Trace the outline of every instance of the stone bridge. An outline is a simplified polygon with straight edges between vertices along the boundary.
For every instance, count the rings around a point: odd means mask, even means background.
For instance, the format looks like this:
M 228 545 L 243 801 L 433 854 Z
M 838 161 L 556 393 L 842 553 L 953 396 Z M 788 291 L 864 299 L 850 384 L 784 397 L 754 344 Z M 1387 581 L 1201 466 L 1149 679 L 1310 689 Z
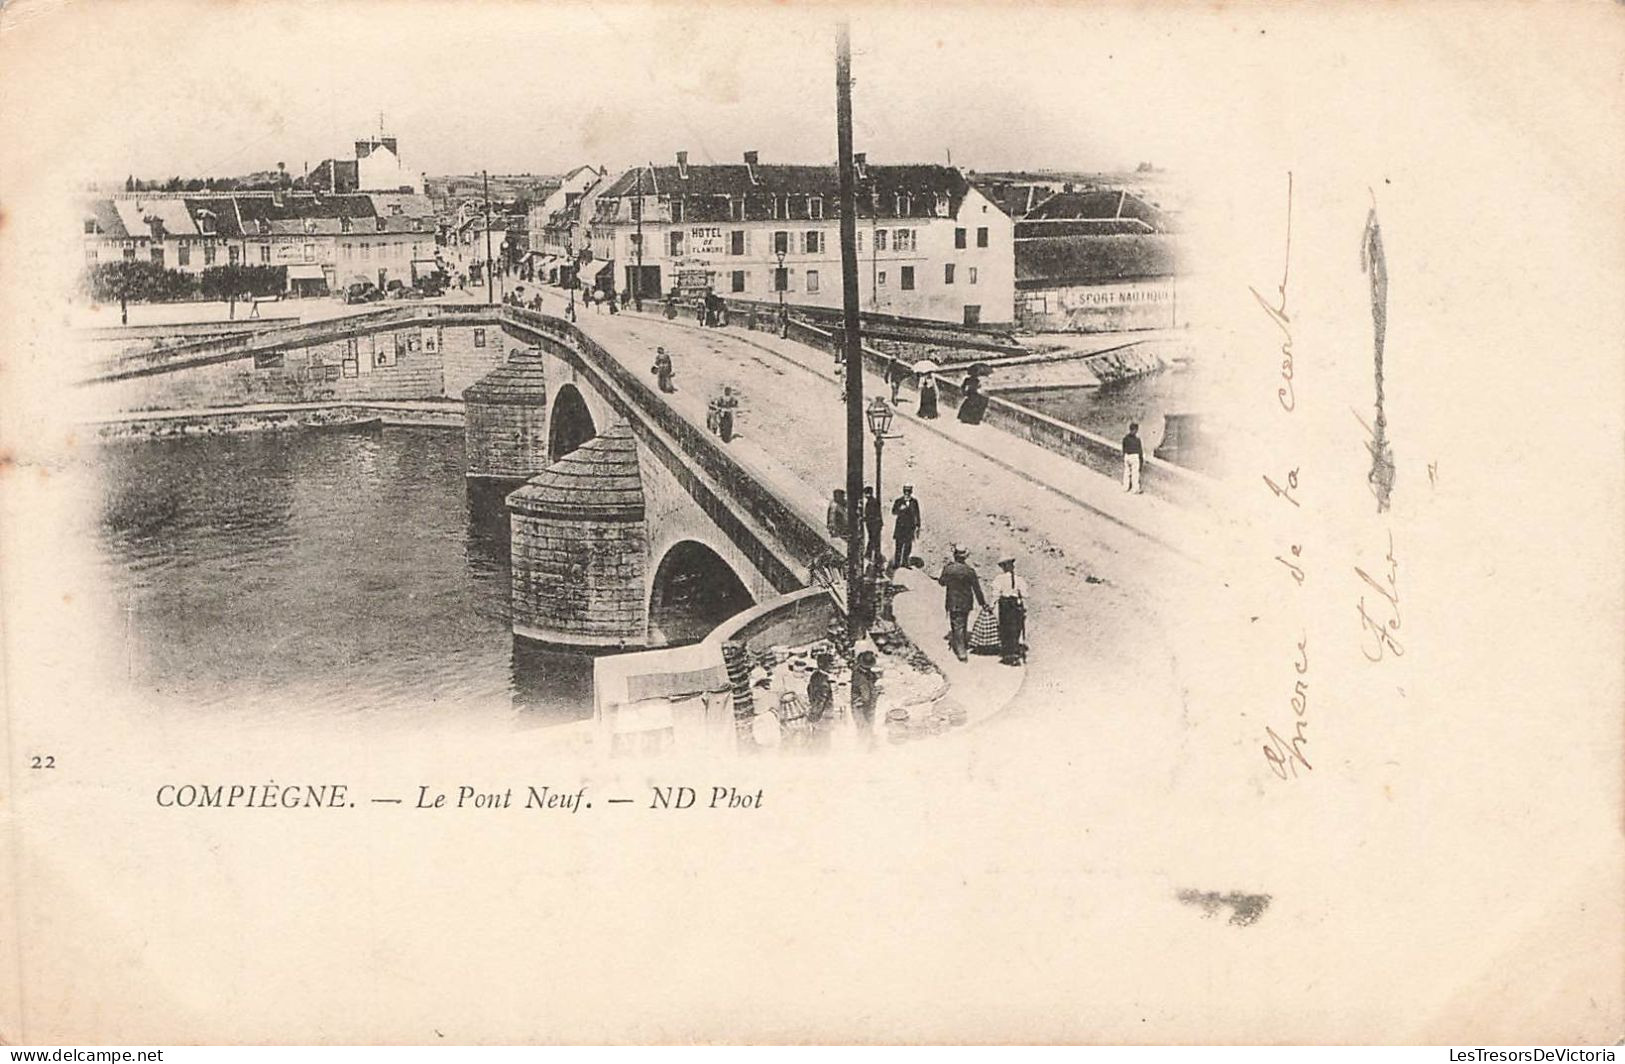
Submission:
M 660 399 L 642 360 L 636 373 L 565 320 L 511 307 L 426 303 L 138 352 L 101 362 L 86 384 L 94 418 L 109 435 L 134 422 L 161 424 L 160 433 L 207 431 L 212 418 L 230 428 L 369 420 L 446 423 L 462 412 L 472 502 L 506 507 L 509 520 L 513 632 L 543 642 L 607 649 L 660 646 L 700 639 L 718 622 L 764 600 L 804 587 L 808 564 L 831 547 L 818 516 L 796 512 L 736 462 L 721 441 L 690 423 Z

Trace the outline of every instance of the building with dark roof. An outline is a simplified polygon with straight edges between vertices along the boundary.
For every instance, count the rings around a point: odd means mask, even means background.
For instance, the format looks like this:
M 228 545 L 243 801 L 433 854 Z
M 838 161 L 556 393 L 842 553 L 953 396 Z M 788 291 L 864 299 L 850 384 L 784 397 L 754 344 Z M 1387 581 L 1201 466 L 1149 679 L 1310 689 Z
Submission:
M 111 199 L 88 201 L 82 211 L 86 264 L 115 261 L 150 261 L 166 268 L 195 274 L 216 265 L 286 266 L 290 285 L 335 290 L 362 279 L 383 286 L 393 279 L 410 284 L 417 274 L 431 268 L 436 255 L 433 213 L 427 197 L 413 193 L 324 195 L 318 192 L 277 191 L 217 193 L 123 193 Z
M 828 308 L 842 305 L 839 178 L 835 166 L 762 164 L 756 152 L 747 152 L 740 164 L 690 164 L 686 152 L 677 152 L 674 165 L 646 165 L 627 170 L 581 200 L 585 240 L 576 244 L 583 282 L 612 292 L 636 288 L 647 298 L 674 291 L 690 296 L 709 291 L 734 299 Z M 866 312 L 943 321 L 1002 324 L 1013 320 L 1012 219 L 954 168 L 932 164 L 872 165 L 857 155 L 860 302 Z
M 1179 270 L 1177 239 L 1168 233 L 1118 233 L 1024 238 L 1014 241 L 1017 318 L 1022 328 L 1034 332 L 1073 331 L 1089 332 L 1171 327 L 1177 324 L 1176 280 Z

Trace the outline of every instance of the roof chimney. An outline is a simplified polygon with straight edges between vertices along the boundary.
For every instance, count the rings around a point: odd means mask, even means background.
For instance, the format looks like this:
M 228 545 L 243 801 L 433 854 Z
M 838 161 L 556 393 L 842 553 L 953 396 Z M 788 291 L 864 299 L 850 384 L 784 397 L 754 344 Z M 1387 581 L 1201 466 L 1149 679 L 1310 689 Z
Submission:
M 866 152 L 858 152 L 853 154 L 853 161 L 855 174 L 857 180 L 867 180 L 866 159 Z
M 678 175 L 681 180 L 688 180 L 688 153 L 685 151 L 677 151 L 676 156 Z
M 744 152 L 743 158 L 748 170 L 752 184 L 756 184 L 760 183 L 760 179 L 757 169 L 759 153 L 753 150 Z

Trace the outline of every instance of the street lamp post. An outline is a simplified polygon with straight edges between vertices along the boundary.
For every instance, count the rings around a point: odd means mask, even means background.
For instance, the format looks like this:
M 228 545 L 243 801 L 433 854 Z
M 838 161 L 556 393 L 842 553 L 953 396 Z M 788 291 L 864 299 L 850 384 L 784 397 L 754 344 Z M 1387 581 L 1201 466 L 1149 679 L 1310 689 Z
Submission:
M 634 219 L 636 224 L 635 247 L 635 266 L 630 287 L 634 309 L 641 312 L 642 308 L 641 297 L 641 286 L 643 263 L 643 239 L 642 222 L 643 190 L 643 168 L 637 169 L 637 188 L 634 203 Z
M 883 397 L 876 395 L 865 412 L 874 441 L 875 461 L 875 497 L 877 506 L 883 505 L 882 467 L 883 447 L 894 416 L 894 410 Z M 874 585 L 875 593 L 875 615 L 884 617 L 889 613 L 886 600 L 877 581 Z M 870 549 L 883 551 L 879 544 L 871 544 Z

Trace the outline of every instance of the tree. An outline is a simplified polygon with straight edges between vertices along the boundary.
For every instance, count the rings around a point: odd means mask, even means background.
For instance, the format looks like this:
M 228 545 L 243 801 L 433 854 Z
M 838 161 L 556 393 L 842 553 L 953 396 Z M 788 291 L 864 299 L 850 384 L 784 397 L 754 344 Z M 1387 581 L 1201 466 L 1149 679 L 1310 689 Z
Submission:
M 125 184 L 125 190 L 128 192 L 132 192 L 136 190 L 136 183 L 132 173 L 127 178 Z

